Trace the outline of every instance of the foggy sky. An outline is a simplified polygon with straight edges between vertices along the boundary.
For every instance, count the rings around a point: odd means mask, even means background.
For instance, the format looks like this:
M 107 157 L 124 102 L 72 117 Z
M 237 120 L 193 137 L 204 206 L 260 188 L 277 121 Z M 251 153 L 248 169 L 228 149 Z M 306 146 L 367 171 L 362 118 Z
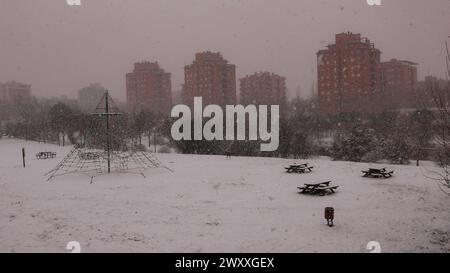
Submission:
M 429 74 L 444 77 L 444 41 L 450 34 L 450 0 L 382 0 L 384 6 L 378 7 L 367 6 L 366 0 L 105 0 L 82 0 L 82 7 L 69 7 L 64 0 L 0 0 L 0 82 L 15 80 L 31 84 L 33 95 L 41 97 L 67 95 L 75 99 L 78 89 L 98 81 L 120 100 L 125 100 L 125 74 L 132 70 L 134 62 L 143 60 L 158 61 L 163 68 L 172 74 L 172 90 L 179 90 L 184 78 L 183 67 L 192 62 L 195 53 L 201 51 L 220 51 L 229 62 L 236 65 L 238 78 L 250 73 L 266 70 L 286 76 L 290 96 L 296 96 L 297 86 L 301 87 L 302 96 L 310 96 L 312 83 L 316 78 L 316 51 L 333 42 L 335 33 L 350 31 L 369 37 L 382 52 L 382 60 L 388 60 L 392 58 L 405 59 L 419 63 L 419 79 Z

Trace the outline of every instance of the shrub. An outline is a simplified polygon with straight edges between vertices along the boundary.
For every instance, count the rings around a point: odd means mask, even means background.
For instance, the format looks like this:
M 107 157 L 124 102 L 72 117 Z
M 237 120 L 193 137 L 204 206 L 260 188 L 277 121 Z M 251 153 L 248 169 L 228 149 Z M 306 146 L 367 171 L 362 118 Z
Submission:
M 331 155 L 333 159 L 338 160 L 343 160 L 347 161 L 360 162 L 366 159 L 370 158 L 369 153 L 375 151 L 377 147 L 377 139 L 372 130 L 362 127 L 357 126 L 353 128 L 350 132 L 341 133 L 336 135 L 334 141 L 331 151 Z

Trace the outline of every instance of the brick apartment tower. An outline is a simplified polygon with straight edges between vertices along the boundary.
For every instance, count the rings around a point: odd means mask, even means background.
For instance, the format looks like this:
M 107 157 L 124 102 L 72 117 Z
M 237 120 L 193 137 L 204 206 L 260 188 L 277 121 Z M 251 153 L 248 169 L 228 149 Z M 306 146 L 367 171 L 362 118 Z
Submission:
M 282 110 L 286 104 L 286 81 L 285 77 L 280 76 L 276 74 L 268 72 L 260 72 L 252 75 L 248 75 L 240 79 L 240 100 L 241 104 L 246 105 L 252 104 L 259 105 L 279 105 Z
M 0 101 L 1 103 L 10 104 L 17 104 L 21 103 L 28 102 L 31 100 L 31 85 L 27 84 L 20 83 L 15 81 L 11 81 L 3 84 L 0 83 Z
M 361 112 L 371 112 L 380 111 L 383 106 L 380 102 L 381 98 L 381 73 L 380 58 L 381 52 L 366 38 L 362 38 L 360 34 L 348 33 L 337 34 L 335 44 L 328 45 L 327 49 L 321 50 L 317 53 L 318 73 L 318 88 L 319 104 L 320 110 L 323 115 L 335 115 L 340 113 Z
M 412 107 L 414 104 L 414 96 L 418 81 L 417 76 L 417 64 L 413 62 L 401 60 L 393 59 L 389 61 L 381 63 L 382 73 L 382 87 L 386 97 L 389 98 L 390 108 L 403 108 Z
M 202 97 L 203 101 L 203 105 L 215 104 L 220 106 L 236 104 L 236 68 L 234 64 L 229 64 L 227 60 L 225 60 L 219 52 L 215 53 L 207 51 L 209 52 L 197 53 L 192 64 L 185 66 L 185 82 L 183 86 L 182 95 L 183 103 L 192 107 L 193 105 L 193 97 Z
M 102 87 L 100 83 L 96 83 L 92 84 L 88 85 L 90 86 L 85 87 L 78 91 L 78 104 L 82 111 L 87 113 L 91 113 L 95 111 L 97 107 L 104 95 L 107 90 L 103 87 Z
M 134 71 L 126 74 L 127 106 L 129 111 L 132 112 L 149 111 L 154 113 L 158 113 L 166 115 L 170 114 L 172 104 L 171 99 L 171 74 L 166 72 L 159 66 L 158 62 L 140 62 L 134 64 Z

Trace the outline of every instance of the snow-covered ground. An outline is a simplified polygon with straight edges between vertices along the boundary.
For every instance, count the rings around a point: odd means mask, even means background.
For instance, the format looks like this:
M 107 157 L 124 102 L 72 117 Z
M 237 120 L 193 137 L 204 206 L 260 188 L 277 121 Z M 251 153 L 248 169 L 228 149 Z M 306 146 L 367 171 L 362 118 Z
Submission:
M 395 170 L 395 176 L 388 180 L 361 178 L 361 170 L 372 165 L 343 162 L 334 162 L 324 159 L 308 160 L 315 168 L 312 174 L 287 174 L 282 167 L 295 161 L 282 159 L 233 157 L 230 161 L 223 156 L 207 156 L 168 154 L 157 155 L 164 164 L 174 170 L 156 169 L 146 171 L 146 178 L 133 174 L 115 174 L 95 178 L 93 185 L 85 175 L 62 176 L 48 183 L 44 174 L 58 163 L 71 148 L 10 139 L 0 139 L 0 252 L 68 252 L 65 248 L 68 241 L 79 241 L 83 252 L 368 252 L 365 247 L 369 241 L 380 241 L 382 252 L 450 252 L 450 198 L 440 191 L 436 183 L 423 176 L 434 167 L 419 168 L 414 166 L 386 166 Z M 304 183 L 331 180 L 340 187 L 335 195 L 320 197 L 299 195 L 296 188 Z M 329 228 L 322 216 L 326 206 L 335 207 L 335 227 Z M 58 152 L 57 159 L 35 160 L 34 153 L 47 150 Z M 28 167 L 23 170 L 21 159 L 21 147 L 26 147 Z

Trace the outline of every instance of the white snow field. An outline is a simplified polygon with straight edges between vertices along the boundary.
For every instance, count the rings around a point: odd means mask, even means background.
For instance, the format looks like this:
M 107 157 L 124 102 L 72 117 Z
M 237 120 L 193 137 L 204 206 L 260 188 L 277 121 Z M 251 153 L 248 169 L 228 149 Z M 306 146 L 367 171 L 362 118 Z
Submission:
M 379 241 L 382 252 L 450 252 L 450 198 L 441 191 L 435 182 L 423 176 L 435 167 L 385 166 L 395 170 L 395 176 L 389 180 L 363 178 L 360 170 L 375 165 L 331 161 L 326 159 L 306 160 L 315 167 L 312 174 L 286 174 L 283 167 L 296 161 L 284 159 L 233 157 L 230 161 L 223 156 L 157 154 L 158 158 L 174 172 L 162 168 L 145 171 L 146 177 L 134 174 L 114 174 L 95 178 L 92 185 L 88 177 L 78 174 L 59 177 L 48 183 L 44 174 L 55 166 L 71 148 L 12 139 L 0 139 L 0 252 L 68 252 L 65 245 L 70 241 L 79 241 L 82 252 L 370 252 L 365 248 L 369 241 Z M 297 194 L 297 187 L 309 182 L 322 182 L 330 179 L 340 187 L 335 195 L 316 197 Z M 324 218 L 324 209 L 327 205 L 335 208 L 335 227 L 328 227 Z M 57 151 L 57 159 L 37 160 L 34 155 L 39 151 Z M 21 147 L 26 149 L 28 167 L 22 168 Z

